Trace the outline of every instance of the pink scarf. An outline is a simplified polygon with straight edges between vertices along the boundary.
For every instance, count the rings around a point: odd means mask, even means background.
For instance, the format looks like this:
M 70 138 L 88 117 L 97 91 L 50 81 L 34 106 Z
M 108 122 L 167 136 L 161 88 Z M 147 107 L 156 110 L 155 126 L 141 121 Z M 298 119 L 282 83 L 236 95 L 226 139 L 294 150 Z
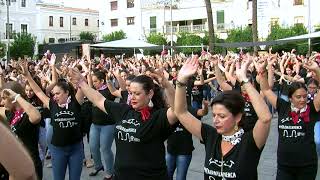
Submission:
M 10 124 L 10 126 L 13 126 L 17 124 L 22 118 L 24 113 L 23 109 L 20 109 L 14 112 L 14 116 L 11 121 Z
M 66 103 L 60 104 L 58 104 L 59 107 L 68 109 L 68 105 L 71 101 L 71 97 L 70 95 L 67 99 Z

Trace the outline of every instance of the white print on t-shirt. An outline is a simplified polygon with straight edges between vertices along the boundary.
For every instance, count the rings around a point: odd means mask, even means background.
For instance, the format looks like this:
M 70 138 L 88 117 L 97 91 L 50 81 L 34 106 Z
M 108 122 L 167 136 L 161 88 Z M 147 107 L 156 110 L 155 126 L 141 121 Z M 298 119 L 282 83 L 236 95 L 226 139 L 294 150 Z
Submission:
M 223 167 L 227 167 L 231 168 L 233 165 L 234 163 L 235 165 L 234 161 L 230 160 L 231 161 L 226 160 L 228 161 L 220 161 L 216 159 L 213 159 L 213 161 L 211 157 L 209 160 L 209 165 L 214 164 L 218 166 L 218 167 L 222 167 L 222 163 L 223 163 Z
M 206 174 L 211 175 L 211 176 L 209 176 L 209 180 L 215 180 L 215 178 L 213 177 L 212 176 L 219 177 L 228 178 L 236 178 L 236 173 L 234 172 L 224 172 L 211 170 L 205 167 L 204 166 L 204 171 Z
M 179 132 L 183 131 L 183 128 L 179 127 L 177 127 L 174 132 Z
M 121 125 L 117 125 L 116 128 L 118 130 L 117 135 L 118 140 L 130 142 L 140 142 L 140 139 L 134 136 L 135 135 L 137 130 L 136 127 L 139 126 L 140 126 L 140 124 L 137 120 L 133 119 L 130 119 L 126 120 L 122 120 L 122 124 L 124 125 L 127 124 L 135 126 L 133 128 L 132 126 L 128 128 L 124 127 Z
M 57 113 L 56 112 L 55 117 L 58 117 L 54 119 L 55 122 L 60 122 L 58 123 L 60 128 L 71 128 L 78 125 L 80 123 L 76 122 L 75 121 L 75 117 L 71 117 L 74 115 L 74 112 L 68 111 L 61 111 Z M 59 118 L 59 116 L 61 116 L 62 115 L 66 115 L 70 117 L 63 117 Z
M 140 126 L 140 124 L 137 120 L 133 119 L 130 119 L 126 120 L 122 120 L 122 123 L 125 124 L 133 124 L 135 126 Z
M 288 118 L 281 119 L 280 121 L 282 124 L 278 126 L 279 129 L 283 131 L 282 134 L 283 137 L 288 138 L 293 138 L 302 137 L 306 135 L 306 133 L 302 131 L 303 129 L 303 127 L 299 125 L 289 125 L 291 124 L 283 125 L 283 124 L 287 122 L 292 121 L 292 118 L 290 117 L 286 117 Z M 301 121 L 299 118 L 298 123 L 302 122 Z

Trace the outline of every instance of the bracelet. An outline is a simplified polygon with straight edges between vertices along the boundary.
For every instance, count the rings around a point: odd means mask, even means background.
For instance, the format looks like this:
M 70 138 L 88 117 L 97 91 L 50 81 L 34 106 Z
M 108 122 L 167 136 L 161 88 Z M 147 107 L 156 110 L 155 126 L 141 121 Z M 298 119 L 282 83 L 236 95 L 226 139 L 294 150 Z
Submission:
M 18 98 L 22 95 L 18 94 L 16 94 L 13 101 L 12 102 L 12 103 L 16 103 Z
M 183 83 L 177 80 L 176 81 L 176 86 L 179 87 L 186 87 L 187 85 L 187 83 Z

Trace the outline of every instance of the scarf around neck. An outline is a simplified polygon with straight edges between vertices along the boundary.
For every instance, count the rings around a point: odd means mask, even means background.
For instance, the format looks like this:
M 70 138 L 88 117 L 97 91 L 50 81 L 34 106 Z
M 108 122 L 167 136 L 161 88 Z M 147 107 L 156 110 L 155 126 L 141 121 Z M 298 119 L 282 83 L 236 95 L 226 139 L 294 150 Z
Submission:
M 145 107 L 137 111 L 140 112 L 141 116 L 142 122 L 145 122 L 149 120 L 151 113 L 152 108 L 148 106 Z
M 22 118 L 24 113 L 23 109 L 18 109 L 20 110 L 16 110 L 14 113 L 14 115 L 11 121 L 10 122 L 10 126 L 13 126 L 17 124 Z
M 241 127 L 237 132 L 232 135 L 228 136 L 224 135 L 222 135 L 222 139 L 227 142 L 229 142 L 233 145 L 236 145 L 241 142 L 241 138 L 244 133 L 244 131 Z
M 68 105 L 71 101 L 71 96 L 68 96 L 66 103 L 60 104 L 58 104 L 59 107 L 68 109 Z
M 310 121 L 310 117 L 309 116 L 310 112 L 310 108 L 307 104 L 304 108 L 300 109 L 299 109 L 295 107 L 291 104 L 291 112 L 289 113 L 292 118 L 293 123 L 296 124 L 298 123 L 300 117 L 305 123 L 306 121 L 306 123 Z

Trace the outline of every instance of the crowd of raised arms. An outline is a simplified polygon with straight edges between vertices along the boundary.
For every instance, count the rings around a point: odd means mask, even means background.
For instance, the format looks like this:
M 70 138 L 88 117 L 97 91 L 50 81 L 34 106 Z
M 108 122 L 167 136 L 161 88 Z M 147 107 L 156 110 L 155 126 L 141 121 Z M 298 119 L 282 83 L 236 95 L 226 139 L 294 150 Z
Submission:
M 258 180 L 257 166 L 269 134 L 271 121 L 276 121 L 278 132 L 277 161 L 276 180 L 315 180 L 320 152 L 320 126 L 319 122 L 320 98 L 318 91 L 320 76 L 320 54 L 314 52 L 308 57 L 296 54 L 295 49 L 290 52 L 274 53 L 269 48 L 269 52 L 255 56 L 249 53 L 220 55 L 202 52 L 201 56 L 193 55 L 189 57 L 177 54 L 173 57 L 147 56 L 142 59 L 130 58 L 118 59 L 101 54 L 100 58 L 93 60 L 85 56 L 79 59 L 66 55 L 59 59 L 48 50 L 41 60 L 20 59 L 6 62 L 0 68 L 1 103 L 0 116 L 0 180 L 42 180 L 45 157 L 51 157 L 52 180 L 64 180 L 68 169 L 69 180 L 80 180 L 83 164 L 90 165 L 86 159 L 93 159 L 93 169 L 88 176 L 95 176 L 102 172 L 105 180 L 185 180 L 194 149 L 192 135 L 199 139 L 205 147 L 205 157 L 203 175 L 204 180 L 223 180 L 227 179 L 248 180 Z M 200 120 L 209 113 L 212 118 L 209 124 Z M 84 150 L 88 144 L 90 152 L 86 154 Z M 115 153 L 111 148 L 115 140 Z

